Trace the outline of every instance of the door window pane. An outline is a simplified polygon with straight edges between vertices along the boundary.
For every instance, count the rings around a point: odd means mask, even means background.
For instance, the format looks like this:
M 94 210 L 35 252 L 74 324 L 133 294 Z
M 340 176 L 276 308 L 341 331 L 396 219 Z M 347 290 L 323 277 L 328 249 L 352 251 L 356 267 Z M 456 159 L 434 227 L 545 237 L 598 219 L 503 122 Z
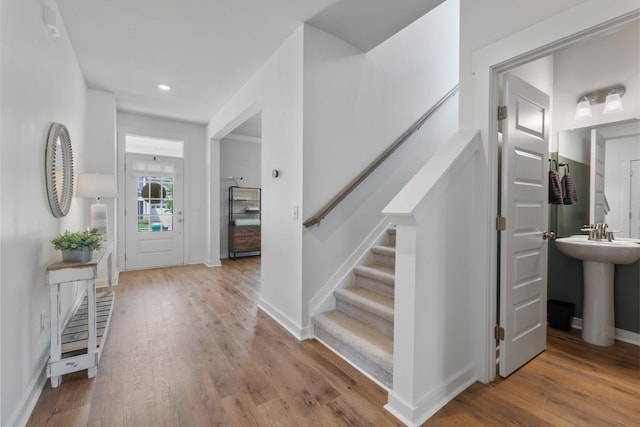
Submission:
M 174 179 L 170 177 L 137 176 L 138 201 L 137 206 L 138 232 L 160 232 L 173 231 L 173 195 Z

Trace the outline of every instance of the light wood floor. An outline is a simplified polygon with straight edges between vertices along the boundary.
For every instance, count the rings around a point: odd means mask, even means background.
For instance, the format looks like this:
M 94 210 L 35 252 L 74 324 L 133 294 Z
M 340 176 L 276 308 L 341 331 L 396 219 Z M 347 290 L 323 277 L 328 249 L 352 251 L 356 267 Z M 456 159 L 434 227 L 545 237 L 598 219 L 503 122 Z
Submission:
M 64 376 L 60 388 L 52 389 L 46 385 L 29 421 L 30 426 L 343 426 L 401 426 L 384 408 L 387 393 L 314 340 L 299 342 L 256 307 L 260 289 L 260 257 L 223 262 L 223 268 L 209 268 L 199 265 L 124 273 L 120 275 L 111 327 L 97 377 L 88 380 L 84 371 Z M 427 421 L 426 426 L 563 425 L 640 425 L 639 348 L 620 342 L 607 350 L 584 344 L 576 334 L 550 330 L 547 351 L 508 378 L 488 385 L 475 384 Z

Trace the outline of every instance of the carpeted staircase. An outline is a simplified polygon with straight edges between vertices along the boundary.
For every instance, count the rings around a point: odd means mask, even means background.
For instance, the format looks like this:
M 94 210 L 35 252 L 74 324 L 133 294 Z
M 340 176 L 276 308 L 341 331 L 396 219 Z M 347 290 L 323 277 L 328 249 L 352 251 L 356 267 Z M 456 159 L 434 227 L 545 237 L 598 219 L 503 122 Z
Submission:
M 395 279 L 395 227 L 387 229 L 388 244 L 372 247 L 373 264 L 354 267 L 355 283 L 348 287 L 335 290 L 336 310 L 315 315 L 312 319 L 315 337 L 349 361 L 387 387 L 392 388 L 393 367 L 394 283 Z

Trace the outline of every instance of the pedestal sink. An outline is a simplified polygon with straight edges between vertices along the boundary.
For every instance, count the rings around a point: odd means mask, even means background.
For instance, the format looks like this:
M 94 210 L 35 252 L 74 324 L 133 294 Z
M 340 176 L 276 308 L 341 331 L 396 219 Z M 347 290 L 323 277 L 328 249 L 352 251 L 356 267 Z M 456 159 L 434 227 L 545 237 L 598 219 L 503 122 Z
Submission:
M 555 243 L 560 251 L 569 256 L 583 261 L 584 281 L 584 293 L 582 338 L 587 342 L 601 346 L 611 346 L 615 340 L 614 305 L 614 264 L 630 264 L 640 259 L 640 242 L 620 239 L 611 241 L 603 240 L 588 240 L 587 236 L 580 235 L 556 239 Z

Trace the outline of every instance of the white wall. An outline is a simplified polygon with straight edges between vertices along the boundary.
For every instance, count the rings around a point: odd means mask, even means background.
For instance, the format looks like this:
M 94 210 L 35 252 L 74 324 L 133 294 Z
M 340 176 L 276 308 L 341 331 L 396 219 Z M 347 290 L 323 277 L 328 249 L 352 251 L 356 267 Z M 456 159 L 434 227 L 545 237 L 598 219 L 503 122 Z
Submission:
M 87 94 L 85 83 L 70 42 L 62 23 L 58 20 L 61 37 L 52 39 L 42 22 L 42 2 L 37 0 L 3 0 L 1 20 L 1 74 L 0 85 L 2 118 L 0 135 L 1 143 L 0 193 L 2 201 L 0 279 L 1 307 L 1 357 L 0 376 L 2 380 L 0 390 L 1 426 L 24 424 L 46 379 L 43 370 L 49 351 L 49 331 L 40 332 L 40 312 L 49 313 L 49 290 L 45 282 L 45 268 L 58 257 L 49 241 L 55 234 L 69 230 L 77 231 L 83 228 L 85 202 L 76 198 L 67 217 L 56 219 L 52 214 L 48 204 L 44 172 L 44 158 L 47 135 L 52 122 L 64 123 L 70 132 L 76 169 L 81 169 L 88 154 L 85 141 L 85 112 Z M 73 285 L 62 294 L 63 311 L 71 306 L 74 296 Z M 57 9 L 54 2 L 46 2 L 53 8 Z
M 468 295 L 476 301 L 482 301 L 473 310 L 473 321 L 478 378 L 485 382 L 491 380 L 495 374 L 495 346 L 491 345 L 492 339 L 490 325 L 495 324 L 496 266 L 497 241 L 491 225 L 497 213 L 497 135 L 492 134 L 498 125 L 493 121 L 494 93 L 495 82 L 491 73 L 493 67 L 500 68 L 514 59 L 535 50 L 539 52 L 544 47 L 638 10 L 637 0 L 621 0 L 614 2 L 603 2 L 595 0 L 579 1 L 567 1 L 545 0 L 537 2 L 517 3 L 500 0 L 490 0 L 479 2 L 472 0 L 461 0 L 460 67 L 460 130 L 479 129 L 482 136 L 485 166 L 480 168 L 473 189 L 478 197 L 473 209 L 476 213 L 473 224 L 466 225 L 472 242 L 472 249 L 476 256 L 470 266 L 478 279 Z
M 307 24 L 299 28 L 263 67 L 209 123 L 208 135 L 212 140 L 211 157 L 213 171 L 219 162 L 219 140 L 258 109 L 262 109 L 262 176 L 263 198 L 262 307 L 297 336 L 303 336 L 308 322 L 307 303 L 343 260 L 383 218 L 380 211 L 420 162 L 420 156 L 406 156 L 365 184 L 359 195 L 352 197 L 313 231 L 305 231 L 304 250 L 302 244 L 302 220 L 318 208 L 391 143 L 433 104 L 457 83 L 457 31 L 456 27 L 457 1 L 449 1 L 367 54 Z M 422 162 L 456 129 L 455 112 L 457 108 L 453 99 L 453 108 L 444 113 L 433 130 L 433 139 L 410 153 L 421 152 Z M 281 177 L 275 179 L 270 176 L 271 169 L 280 169 Z M 220 194 L 212 194 L 212 207 L 219 203 Z M 212 229 L 212 242 L 221 237 Z M 299 211 L 298 219 L 293 219 L 296 207 Z M 355 206 L 355 215 L 347 214 Z M 372 204 L 363 203 L 369 197 Z
M 235 185 L 233 181 L 225 179 L 230 176 L 241 176 L 245 178 L 237 183 L 243 187 L 261 187 L 261 143 L 251 142 L 228 138 L 223 138 L 220 142 L 220 205 L 220 252 L 221 258 L 228 258 L 228 215 L 229 211 L 228 198 L 228 191 L 229 187 Z
M 571 129 L 633 118 L 640 116 L 640 61 L 638 57 L 640 50 L 640 23 L 636 24 L 610 35 L 594 39 L 588 43 L 575 46 L 555 54 L 554 71 L 556 78 L 554 85 L 555 92 L 553 121 L 557 130 Z M 580 95 L 593 91 L 604 89 L 619 84 L 626 86 L 626 92 L 622 99 L 624 111 L 603 115 L 604 104 L 592 105 L 592 117 L 575 120 L 576 101 Z
M 304 137 L 304 219 L 310 217 L 345 186 L 457 83 L 458 15 L 458 1 L 451 0 L 442 4 L 366 54 L 345 42 L 311 26 L 305 26 Z M 377 171 L 364 182 L 318 225 L 304 230 L 303 281 L 303 322 L 306 327 L 309 320 L 308 303 L 346 259 L 384 218 L 380 211 L 426 161 L 457 129 L 457 105 L 455 97 Z
M 211 142 L 210 157 L 212 174 L 211 211 L 211 258 L 213 263 L 219 246 L 218 208 L 220 197 L 217 171 L 220 167 L 219 140 L 236 127 L 262 109 L 262 290 L 260 307 L 293 333 L 299 336 L 301 311 L 302 251 L 302 232 L 301 217 L 293 218 L 294 207 L 302 207 L 302 170 L 303 64 L 303 27 L 301 26 L 290 36 L 280 48 L 209 123 L 207 135 Z M 279 178 L 272 178 L 271 172 L 274 168 L 280 171 Z
M 116 102 L 114 94 L 98 90 L 89 89 L 87 93 L 86 132 L 86 151 L 85 160 L 78 169 L 77 173 L 99 173 L 112 174 L 117 178 L 117 152 L 116 129 Z M 115 242 L 113 256 L 114 261 L 118 257 L 117 243 L 117 226 L 118 198 L 102 198 L 101 203 L 107 204 L 108 216 L 108 224 L 110 239 Z M 84 229 L 90 225 L 90 207 L 84 208 Z M 106 271 L 100 273 L 101 275 L 98 279 L 98 286 L 107 285 Z M 113 277 L 117 278 L 118 265 L 115 261 L 112 266 Z M 93 204 L 96 200 L 90 199 L 85 201 L 86 205 Z
M 570 8 L 586 0 L 543 0 L 532 2 L 515 2 L 508 0 L 489 0 L 480 2 L 475 0 L 460 0 L 460 74 L 461 96 L 468 100 L 472 95 L 469 91 L 473 89 L 474 81 L 472 67 L 472 53 L 477 50 L 539 22 L 555 14 Z M 460 114 L 461 126 L 469 122 L 473 115 L 473 104 L 466 102 L 460 102 Z M 471 129 L 467 126 L 460 129 Z
M 206 252 L 206 212 L 207 208 L 206 185 L 206 151 L 205 126 L 186 122 L 123 112 L 117 112 L 118 140 L 118 163 L 119 169 L 118 192 L 123 198 L 126 192 L 123 186 L 124 144 L 124 138 L 126 134 L 131 134 L 184 141 L 184 221 L 185 225 L 184 240 L 184 264 L 205 262 Z M 118 229 L 119 249 L 118 263 L 122 271 L 124 264 L 124 236 L 125 230 L 123 213 L 120 209 L 118 220 L 123 225 Z M 123 199 L 120 204 L 125 204 Z

